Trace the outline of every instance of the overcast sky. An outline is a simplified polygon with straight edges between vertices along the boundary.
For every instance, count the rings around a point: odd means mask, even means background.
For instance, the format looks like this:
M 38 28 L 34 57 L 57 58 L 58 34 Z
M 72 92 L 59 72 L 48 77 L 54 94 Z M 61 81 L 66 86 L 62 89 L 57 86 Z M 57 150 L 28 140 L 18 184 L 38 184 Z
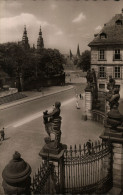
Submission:
M 55 48 L 59 49 L 63 53 L 69 53 L 70 48 L 75 55 L 77 50 L 77 45 L 79 44 L 81 54 L 85 49 L 89 49 L 88 45 L 90 41 L 92 41 L 94 37 L 94 34 L 99 32 L 102 26 L 112 18 L 116 14 L 121 13 L 121 9 L 123 8 L 123 0 L 118 1 L 112 0 L 96 0 L 98 1 L 90 0 L 44 0 L 0 0 L 0 43 L 8 42 L 13 41 L 21 41 L 22 39 L 24 25 L 26 25 L 30 45 L 34 44 L 37 45 L 37 41 L 40 25 L 41 25 L 45 48 Z

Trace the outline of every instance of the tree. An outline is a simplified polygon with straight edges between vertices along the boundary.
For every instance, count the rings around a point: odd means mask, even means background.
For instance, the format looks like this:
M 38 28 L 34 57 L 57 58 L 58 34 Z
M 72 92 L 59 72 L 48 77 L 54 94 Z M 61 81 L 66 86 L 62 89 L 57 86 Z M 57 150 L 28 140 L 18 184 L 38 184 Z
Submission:
M 0 55 L 1 67 L 5 73 L 6 72 L 10 77 L 16 78 L 20 78 L 20 75 L 23 79 L 24 83 L 28 84 L 35 80 L 37 82 L 42 79 L 55 77 L 53 76 L 58 75 L 62 75 L 64 72 L 63 65 L 65 62 L 64 56 L 56 49 L 42 49 L 38 54 L 37 50 L 28 49 L 28 50 L 24 48 L 16 43 L 10 43 L 0 44 Z
M 21 65 L 25 62 L 24 61 L 26 54 L 23 48 L 21 47 L 16 43 L 11 42 L 11 43 L 0 44 L 0 53 L 2 54 L 2 58 L 3 62 L 2 65 L 2 69 L 11 77 L 15 77 L 18 70 L 19 70 L 19 66 L 23 66 Z
M 54 49 L 55 50 L 51 49 L 43 49 L 40 55 L 40 60 L 38 61 L 40 61 L 38 66 L 39 70 L 39 75 L 42 74 L 45 76 L 43 77 L 53 77 L 53 76 L 58 74 L 62 74 L 64 70 L 63 67 L 63 65 L 65 62 L 64 56 L 58 51 L 60 50 Z
M 78 61 L 77 66 L 81 68 L 79 69 L 83 69 L 81 70 L 86 71 L 90 69 L 91 61 L 91 52 L 89 50 L 85 50 L 80 57 L 80 59 Z

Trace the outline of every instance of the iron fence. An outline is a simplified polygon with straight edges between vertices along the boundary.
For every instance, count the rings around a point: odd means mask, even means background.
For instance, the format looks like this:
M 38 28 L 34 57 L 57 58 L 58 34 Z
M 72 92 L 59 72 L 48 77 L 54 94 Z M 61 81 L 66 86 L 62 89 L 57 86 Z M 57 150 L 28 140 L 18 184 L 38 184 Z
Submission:
M 78 150 L 75 144 L 75 146 L 73 149 L 70 145 L 70 149 L 65 151 L 64 156 L 65 176 L 65 184 L 64 193 L 80 194 L 91 193 L 104 193 L 106 192 L 111 188 L 112 184 L 112 179 L 111 158 L 111 147 L 105 143 L 100 143 L 99 141 L 94 143 L 88 142 L 84 145 L 83 149 L 80 144 Z
M 110 144 L 105 142 L 95 141 L 94 143 L 89 140 L 83 147 L 80 144 L 78 148 L 76 145 L 74 147 L 70 146 L 70 149 L 66 149 L 62 158 L 57 162 L 49 163 L 49 158 L 42 164 L 33 178 L 31 188 L 32 194 L 36 195 L 45 194 L 68 194 L 66 193 L 75 194 L 91 194 L 93 193 L 98 194 L 102 194 L 107 192 L 111 189 L 112 185 L 112 153 Z
M 54 194 L 56 193 L 55 189 L 56 177 L 54 169 L 54 167 L 53 163 L 49 163 L 49 161 L 45 161 L 40 167 L 37 172 L 34 176 L 32 180 L 31 189 L 31 193 L 32 195 L 49 194 Z

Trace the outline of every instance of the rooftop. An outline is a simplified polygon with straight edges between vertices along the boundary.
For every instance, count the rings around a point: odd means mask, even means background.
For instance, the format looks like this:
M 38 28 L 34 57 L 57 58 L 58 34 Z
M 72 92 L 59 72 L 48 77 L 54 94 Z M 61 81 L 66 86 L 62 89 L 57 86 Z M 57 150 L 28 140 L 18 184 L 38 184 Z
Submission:
M 113 45 L 115 44 L 119 45 L 123 45 L 123 9 L 121 14 L 116 14 L 108 23 L 104 24 L 104 26 L 100 32 L 98 33 L 100 34 L 96 34 L 94 40 L 91 42 L 89 44 L 90 48 L 91 46 L 106 45 Z

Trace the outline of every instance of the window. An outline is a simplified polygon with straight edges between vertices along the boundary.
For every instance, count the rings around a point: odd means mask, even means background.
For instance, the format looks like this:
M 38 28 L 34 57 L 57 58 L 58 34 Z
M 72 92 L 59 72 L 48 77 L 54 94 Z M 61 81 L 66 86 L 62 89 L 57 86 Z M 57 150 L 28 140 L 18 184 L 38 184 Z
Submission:
M 99 60 L 104 60 L 105 58 L 105 53 L 104 49 L 100 49 L 99 52 Z
M 99 78 L 105 78 L 106 77 L 105 68 L 106 67 L 101 66 L 103 67 L 99 67 Z
M 101 89 L 105 89 L 105 84 L 99 84 L 99 88 Z
M 120 67 L 118 66 L 116 67 L 114 67 L 114 77 L 116 78 L 120 78 L 120 72 L 121 74 Z
M 121 49 L 115 49 L 114 54 L 114 60 L 120 60 L 121 59 L 120 50 Z
M 118 88 L 120 91 L 120 85 L 115 85 L 115 88 Z
M 104 33 L 101 33 L 100 35 L 100 39 L 106 39 L 107 37 L 108 36 Z
M 116 23 L 116 25 L 122 25 L 122 20 L 117 20 Z

